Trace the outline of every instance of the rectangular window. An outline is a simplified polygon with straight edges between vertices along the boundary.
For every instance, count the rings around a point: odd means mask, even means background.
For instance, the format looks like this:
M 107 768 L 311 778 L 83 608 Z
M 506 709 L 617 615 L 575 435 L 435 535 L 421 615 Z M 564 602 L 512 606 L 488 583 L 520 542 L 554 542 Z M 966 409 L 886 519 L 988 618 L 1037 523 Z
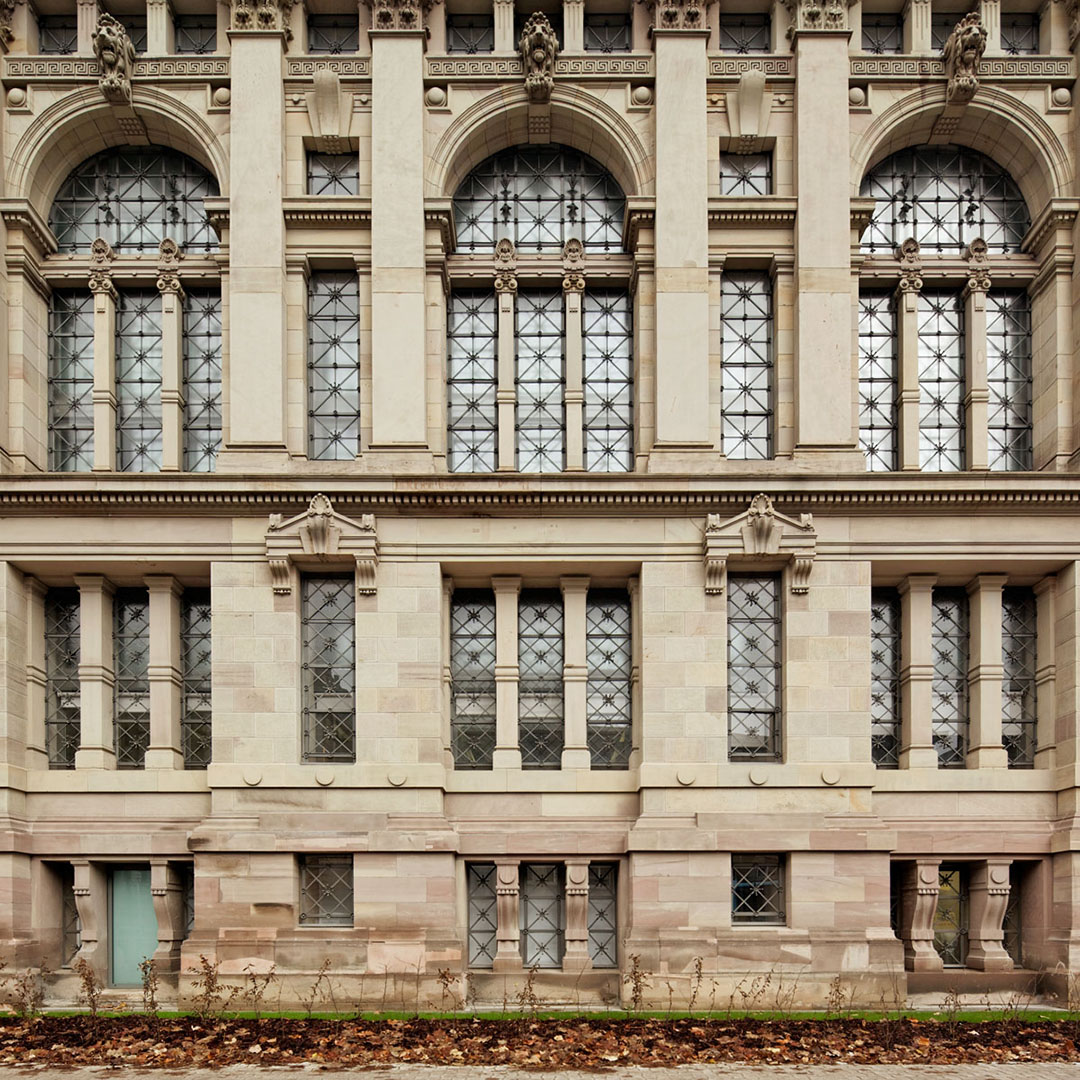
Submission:
M 741 54 L 767 52 L 771 51 L 771 20 L 768 14 L 739 14 L 732 13 L 718 15 L 718 47 L 721 52 L 729 52 Z
M 633 344 L 630 297 L 626 289 L 590 289 L 585 292 L 582 305 L 584 422 L 584 460 L 586 470 L 592 472 L 624 472 L 633 470 L 634 458 L 633 422 Z
M 932 628 L 933 674 L 932 683 L 932 707 L 933 743 L 938 755 L 939 768 L 964 768 L 967 747 L 968 718 L 968 695 L 967 691 L 969 634 L 968 597 L 963 589 L 934 588 L 932 596 L 933 621 Z
M 50 769 L 73 769 L 80 740 L 81 696 L 79 674 L 80 650 L 80 598 L 78 589 L 49 589 L 44 601 L 46 706 L 45 717 L 47 754 Z
M 355 761 L 355 576 L 327 577 L 305 576 L 302 580 L 302 694 L 303 735 L 302 754 L 304 762 Z
M 859 352 L 859 417 L 860 445 L 866 458 L 868 471 L 895 471 L 898 463 L 897 358 L 897 332 L 895 307 L 891 293 L 861 291 L 859 298 L 858 346 Z
M 195 918 L 195 909 L 194 866 L 191 864 L 180 868 L 179 873 L 182 881 L 184 939 L 189 938 L 194 928 Z
M 606 14 L 593 14 L 585 13 L 584 18 L 584 51 L 610 54 L 631 51 L 631 20 L 628 13 Z
M 732 854 L 732 924 L 781 925 L 786 924 L 786 910 L 784 880 L 785 867 L 783 856 L 772 854 L 740 854 Z
M 61 883 L 61 966 L 67 969 L 71 966 L 82 944 L 81 931 L 81 920 L 79 915 L 74 892 L 74 867 L 69 864 L 60 866 L 59 872 Z
M 49 470 L 62 472 L 89 471 L 93 466 L 93 447 L 94 313 L 93 294 L 87 291 L 56 291 L 52 294 L 49 313 L 48 368 Z
M 564 623 L 562 597 L 557 591 L 538 591 L 521 592 L 518 609 L 518 661 L 519 743 L 524 769 L 560 769 L 564 737 L 564 702 L 563 679 L 564 651 Z
M 587 595 L 586 615 L 587 711 L 587 741 L 591 759 L 591 769 L 628 769 L 632 743 L 632 636 L 630 599 L 624 592 L 592 590 Z
M 321 153 L 310 151 L 307 154 L 307 194 L 318 196 L 357 196 L 359 192 L 359 158 L 357 152 L 337 154 Z
M 920 466 L 923 471 L 953 472 L 963 470 L 965 463 L 964 408 L 965 386 L 964 311 L 962 302 L 955 292 L 925 289 L 920 294 L 918 318 L 918 354 L 920 397 Z
M 901 636 L 900 601 L 896 590 L 891 588 L 876 588 L 871 593 L 871 721 L 872 759 L 878 768 L 898 768 L 901 728 L 900 691 Z
M 967 867 L 960 865 L 943 863 L 939 869 L 939 891 L 933 926 L 934 934 L 934 947 L 941 958 L 945 967 L 965 967 L 968 948 L 969 916 L 968 880 Z
M 146 588 L 117 589 L 113 601 L 114 630 L 113 639 L 115 678 L 114 689 L 114 738 L 118 769 L 143 769 L 150 735 L 149 644 L 149 601 Z
M 497 343 L 498 329 L 497 296 L 489 290 L 455 290 L 449 298 L 447 326 L 448 332 L 448 469 L 452 472 L 494 472 L 497 465 Z
M 38 17 L 39 55 L 69 55 L 78 52 L 77 16 L 73 15 L 43 15 Z
M 721 196 L 764 196 L 772 194 L 772 153 L 743 154 L 721 151 L 719 157 L 720 192 Z
M 767 459 L 773 456 L 772 438 L 774 401 L 772 339 L 773 331 L 772 284 L 767 272 L 739 271 L 724 273 L 721 285 L 722 413 L 722 452 L 730 459 Z
M 519 472 L 561 472 L 565 465 L 565 409 L 564 405 L 565 369 L 564 335 L 565 331 L 564 302 L 562 290 L 523 290 L 517 295 L 516 370 L 516 398 L 517 468 Z
M 468 963 L 471 968 L 484 969 L 492 968 L 497 948 L 497 915 L 496 866 L 490 862 L 467 865 L 468 923 Z
M 1022 892 L 1024 881 L 1024 864 L 1013 862 L 1009 868 L 1010 888 L 1007 904 L 1003 920 L 1003 947 L 1017 968 L 1023 967 L 1023 917 Z
M 451 737 L 454 763 L 456 769 L 491 769 L 496 737 L 496 694 L 495 671 L 496 644 L 495 601 L 491 591 L 461 590 L 452 596 L 450 621 Z
M 519 868 L 519 884 L 520 944 L 523 963 L 526 968 L 557 969 L 562 965 L 565 929 L 564 868 L 563 864 L 522 864 Z
M 137 54 L 145 54 L 147 50 L 147 20 L 146 15 L 123 15 L 118 17 L 125 29 Z
M 1039 29 L 1039 15 L 1035 12 L 1015 12 L 1013 13 L 1002 13 L 1000 19 L 1000 34 L 1002 51 L 1007 55 L 1035 55 L 1040 52 Z
M 617 863 L 589 863 L 588 932 L 589 951 L 594 969 L 609 969 L 618 967 L 617 898 Z
M 474 14 L 446 14 L 446 46 L 448 54 L 458 54 L 473 55 L 494 52 L 494 24 L 492 15 Z
M 781 627 L 779 578 L 772 576 L 733 576 L 728 579 L 728 718 L 729 760 L 779 760 L 781 756 Z
M 312 15 L 308 17 L 308 54 L 340 54 L 357 52 L 359 47 L 359 20 L 357 14 L 336 14 L 332 15 Z
M 321 855 L 300 857 L 300 923 L 305 926 L 352 926 L 354 916 L 353 855 Z
M 1036 748 L 1036 599 L 1031 588 L 1007 587 L 1002 592 L 1002 654 L 1003 672 L 1002 695 L 1002 733 L 1010 768 L 1033 768 Z
M 357 274 L 349 272 L 320 272 L 311 274 L 308 286 L 308 396 L 309 456 L 314 460 L 354 460 L 360 451 L 359 289 Z
M 206 768 L 211 759 L 211 658 L 211 598 L 209 589 L 186 589 L 183 594 L 181 608 L 181 737 L 185 768 L 192 769 Z
M 215 53 L 217 46 L 217 26 L 215 13 L 178 15 L 174 17 L 174 31 L 175 53 L 180 54 L 204 55 Z
M 987 332 L 988 432 L 989 466 L 991 470 L 1030 470 L 1032 466 L 1032 395 L 1031 304 L 1026 290 L 991 290 L 986 297 Z
M 184 437 L 183 441 L 184 467 L 189 472 L 213 472 L 222 437 L 221 388 L 222 362 L 221 291 L 216 289 L 192 289 L 187 291 L 183 312 Z
M 120 293 L 116 305 L 116 352 L 115 365 L 116 423 L 116 469 L 122 472 L 157 472 L 161 465 L 162 435 L 161 387 L 162 371 L 162 330 L 161 297 L 159 291 L 129 289 Z
M 872 13 L 864 10 L 862 13 L 861 40 L 863 52 L 879 55 L 888 54 L 899 54 L 903 52 L 903 16 L 897 12 L 882 12 Z
M 943 49 L 955 25 L 963 16 L 963 12 L 946 12 L 934 11 L 931 16 L 931 48 L 933 52 L 940 53 Z

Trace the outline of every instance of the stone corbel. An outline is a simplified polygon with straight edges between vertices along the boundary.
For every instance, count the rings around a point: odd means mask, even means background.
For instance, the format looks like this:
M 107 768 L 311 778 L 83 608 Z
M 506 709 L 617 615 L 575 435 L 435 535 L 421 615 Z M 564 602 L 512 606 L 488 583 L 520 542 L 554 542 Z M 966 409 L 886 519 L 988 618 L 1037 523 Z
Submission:
M 98 237 L 92 243 L 89 264 L 89 272 L 88 287 L 92 293 L 104 293 L 110 296 L 115 301 L 117 297 L 117 292 L 112 280 L 112 265 L 115 259 L 114 251 L 105 239 Z
M 559 43 L 547 16 L 540 12 L 534 12 L 525 23 L 518 41 L 518 50 L 521 56 L 524 73 L 524 86 L 528 102 L 527 126 L 530 143 L 545 144 L 550 142 L 551 127 L 550 102 L 554 84 L 555 62 L 559 49 Z
M 512 241 L 507 238 L 499 240 L 495 248 L 494 265 L 495 271 L 494 286 L 496 293 L 511 292 L 517 292 L 517 259 L 516 250 Z
M 730 139 L 727 149 L 739 154 L 761 153 L 765 146 L 765 136 L 771 112 L 772 94 L 766 91 L 766 77 L 763 69 L 755 67 L 743 72 L 739 79 L 737 90 L 726 93 L 726 107 L 730 128 Z
M 732 560 L 760 560 L 791 563 L 790 588 L 796 594 L 807 592 L 816 552 L 816 535 L 811 514 L 803 514 L 797 519 L 776 512 L 769 496 L 762 493 L 754 497 L 746 511 L 728 520 L 722 520 L 718 514 L 708 514 L 704 536 L 705 590 L 707 594 L 721 594 L 725 591 L 728 563 Z
M 923 286 L 921 254 L 918 242 L 912 238 L 908 238 L 895 250 L 895 256 L 899 264 L 900 272 L 899 289 L 901 293 L 920 292 Z
M 585 262 L 584 249 L 581 241 L 575 238 L 566 241 L 562 254 L 562 262 L 564 274 L 563 283 L 563 292 L 583 292 L 585 288 Z
M 911 971 L 940 971 L 944 965 L 934 946 L 934 920 L 939 894 L 939 859 L 917 859 L 907 867 L 903 885 L 902 894 L 900 935 L 904 945 L 905 967 Z
M 374 515 L 366 514 L 356 521 L 337 513 L 326 495 L 318 494 L 312 499 L 307 511 L 286 520 L 279 514 L 270 515 L 269 528 L 266 534 L 266 554 L 270 567 L 274 594 L 289 595 L 293 587 L 293 566 L 302 569 L 322 569 L 335 566 L 355 566 L 357 592 L 362 595 L 374 595 L 376 591 L 376 572 L 378 561 L 378 546 Z
M 942 52 L 947 80 L 945 108 L 934 122 L 930 139 L 931 144 L 946 142 L 951 139 L 960 123 L 965 108 L 975 95 L 979 85 L 978 70 L 987 42 L 987 31 L 983 26 L 978 11 L 967 13 L 955 26 L 946 41 Z
M 257 31 L 261 32 L 276 31 L 283 33 L 287 42 L 292 40 L 292 32 L 289 23 L 294 0 L 231 0 L 231 31 Z
M 328 67 L 316 67 L 313 78 L 314 89 L 306 94 L 307 110 L 314 140 L 314 148 L 318 153 L 335 154 L 349 153 L 350 148 L 349 140 L 352 114 L 351 101 L 343 102 L 340 75 Z
M 124 135 L 137 140 L 146 139 L 147 135 L 145 125 L 132 108 L 132 80 L 135 64 L 135 49 L 123 24 L 108 12 L 100 12 L 92 40 L 93 50 L 100 70 L 99 87 Z
M 966 248 L 963 256 L 968 264 L 968 277 L 966 292 L 971 293 L 979 292 L 984 293 L 988 292 L 991 286 L 990 265 L 988 246 L 983 238 L 976 238 Z

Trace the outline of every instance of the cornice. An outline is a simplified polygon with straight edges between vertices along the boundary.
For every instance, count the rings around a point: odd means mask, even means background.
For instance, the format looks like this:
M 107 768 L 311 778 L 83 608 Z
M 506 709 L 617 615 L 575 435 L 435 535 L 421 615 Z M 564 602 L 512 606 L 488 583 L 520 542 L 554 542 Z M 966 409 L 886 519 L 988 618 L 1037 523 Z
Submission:
M 284 198 L 282 202 L 285 222 L 290 226 L 314 226 L 334 228 L 370 227 L 371 217 L 370 200 L 357 198 L 334 198 L 301 196 Z
M 1022 251 L 1036 254 L 1047 238 L 1060 228 L 1071 229 L 1080 211 L 1080 200 L 1067 198 L 1051 198 L 1035 219 L 1022 241 L 1021 245 Z
M 20 229 L 31 237 L 40 254 L 47 255 L 54 253 L 58 246 L 55 236 L 45 220 L 27 199 L 0 199 L 0 215 L 8 229 Z
M 793 227 L 797 210 L 797 199 L 771 196 L 757 198 L 731 197 L 710 197 L 708 211 L 708 219 L 710 227 L 725 226 L 752 226 L 773 225 L 783 227 Z
M 979 63 L 978 75 L 980 80 L 1057 81 L 1075 79 L 1074 62 L 1072 56 L 1011 56 L 989 57 L 984 56 Z M 849 59 L 851 79 L 914 80 L 922 82 L 933 79 L 945 79 L 944 60 L 939 56 L 854 56 Z

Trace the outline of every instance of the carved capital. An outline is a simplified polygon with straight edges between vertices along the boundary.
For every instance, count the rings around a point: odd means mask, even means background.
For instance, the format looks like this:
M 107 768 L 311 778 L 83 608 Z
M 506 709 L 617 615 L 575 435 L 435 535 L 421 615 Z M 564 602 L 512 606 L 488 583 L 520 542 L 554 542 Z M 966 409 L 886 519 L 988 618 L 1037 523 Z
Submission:
M 946 105 L 964 105 L 970 101 L 978 88 L 978 71 L 980 62 L 986 47 L 987 33 L 981 22 L 981 18 L 977 10 L 968 13 L 955 25 L 944 46 L 942 52 L 947 80 Z
M 158 278 L 156 284 L 159 291 L 163 293 L 174 293 L 182 298 L 184 294 L 179 277 L 179 265 L 183 254 L 174 240 L 167 238 L 162 240 L 159 246 Z
M 788 38 L 793 37 L 795 33 L 822 31 L 845 31 L 849 29 L 847 14 L 848 0 L 784 0 L 791 21 L 788 31 Z
M 585 260 L 583 244 L 579 239 L 572 238 L 565 244 L 562 255 L 562 261 L 564 273 L 563 288 L 565 292 L 583 292 L 585 287 Z
M 712 0 L 639 0 L 639 2 L 646 2 L 653 17 L 653 29 L 667 31 L 674 30 L 703 31 L 707 29 L 706 18 L 706 11 Z
M 968 272 L 967 291 L 972 292 L 988 292 L 991 286 L 990 263 L 988 256 L 988 246 L 982 238 L 976 238 L 965 250 L 964 257 L 968 264 Z
M 424 28 L 426 17 L 437 0 L 362 0 L 372 10 L 372 28 L 379 31 L 390 30 L 416 31 Z
M 103 12 L 99 16 L 92 40 L 94 53 L 100 69 L 99 87 L 106 100 L 115 105 L 130 106 L 132 94 L 131 80 L 135 59 L 135 50 L 124 26 L 113 15 Z
M 89 264 L 89 290 L 94 293 L 104 293 L 110 295 L 115 299 L 117 294 L 112 281 L 112 265 L 115 258 L 115 253 L 107 241 L 99 237 L 92 242 Z
M 919 244 L 912 238 L 907 238 L 895 251 L 895 256 L 900 266 L 900 275 L 899 290 L 904 293 L 920 291 L 923 285 L 921 257 Z
M 555 61 L 559 48 L 559 44 L 551 24 L 543 13 L 534 12 L 526 22 L 519 39 L 518 49 L 521 56 L 525 75 L 525 90 L 530 103 L 536 105 L 549 104 L 554 84 Z
M 235 31 L 278 31 L 283 32 L 288 42 L 292 39 L 292 33 L 289 23 L 289 18 L 294 0 L 231 0 L 231 29 Z
M 496 243 L 494 261 L 495 273 L 494 286 L 497 293 L 517 291 L 517 263 L 516 250 L 512 241 L 505 238 Z

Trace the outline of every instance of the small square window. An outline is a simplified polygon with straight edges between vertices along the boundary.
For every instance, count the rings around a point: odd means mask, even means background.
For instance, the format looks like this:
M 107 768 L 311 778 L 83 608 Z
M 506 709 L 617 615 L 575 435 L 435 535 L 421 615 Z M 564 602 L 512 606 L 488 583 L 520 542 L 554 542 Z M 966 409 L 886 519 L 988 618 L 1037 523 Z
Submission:
M 307 156 L 307 191 L 309 195 L 326 196 L 355 196 L 359 194 L 359 158 L 356 152 L 341 154 L 332 154 L 309 152 Z
M 1039 29 L 1039 15 L 1033 12 L 1023 13 L 1002 13 L 1000 23 L 1001 49 L 1007 55 L 1034 55 L 1040 52 Z
M 127 32 L 137 54 L 145 54 L 147 50 L 147 20 L 145 15 L 125 15 L 118 17 Z
M 300 865 L 300 923 L 306 926 L 353 926 L 353 859 L 351 855 L 301 856 Z
M 962 18 L 962 14 L 958 12 L 934 12 L 931 17 L 931 46 L 934 51 L 938 52 L 942 51 L 955 25 Z
M 40 55 L 68 55 L 76 53 L 78 49 L 78 41 L 77 20 L 75 15 L 51 15 L 38 18 L 39 50 Z
M 215 53 L 217 45 L 217 29 L 216 16 L 212 13 L 175 16 L 174 22 L 175 42 L 175 53 L 180 54 L 203 55 Z
M 628 12 L 619 14 L 585 14 L 584 19 L 584 47 L 586 51 L 610 54 L 631 51 L 631 20 Z
M 771 20 L 767 14 L 721 14 L 718 18 L 718 45 L 720 51 L 740 54 L 771 52 Z
M 864 52 L 878 55 L 891 54 L 899 54 L 903 52 L 903 19 L 900 13 L 886 13 L 880 12 L 872 13 L 864 11 L 862 15 L 861 36 L 862 48 Z
M 492 52 L 494 48 L 494 25 L 492 16 L 484 14 L 448 14 L 446 18 L 447 53 L 456 54 L 473 55 Z
M 339 14 L 341 15 L 311 15 L 308 20 L 308 52 L 314 54 L 340 54 L 357 52 L 359 45 L 359 22 L 358 15 Z
M 720 173 L 720 194 L 724 196 L 762 196 L 772 194 L 771 153 L 745 154 L 721 152 L 719 161 Z
M 772 854 L 732 854 L 732 923 L 737 924 L 786 925 L 786 910 L 784 880 L 784 856 Z

